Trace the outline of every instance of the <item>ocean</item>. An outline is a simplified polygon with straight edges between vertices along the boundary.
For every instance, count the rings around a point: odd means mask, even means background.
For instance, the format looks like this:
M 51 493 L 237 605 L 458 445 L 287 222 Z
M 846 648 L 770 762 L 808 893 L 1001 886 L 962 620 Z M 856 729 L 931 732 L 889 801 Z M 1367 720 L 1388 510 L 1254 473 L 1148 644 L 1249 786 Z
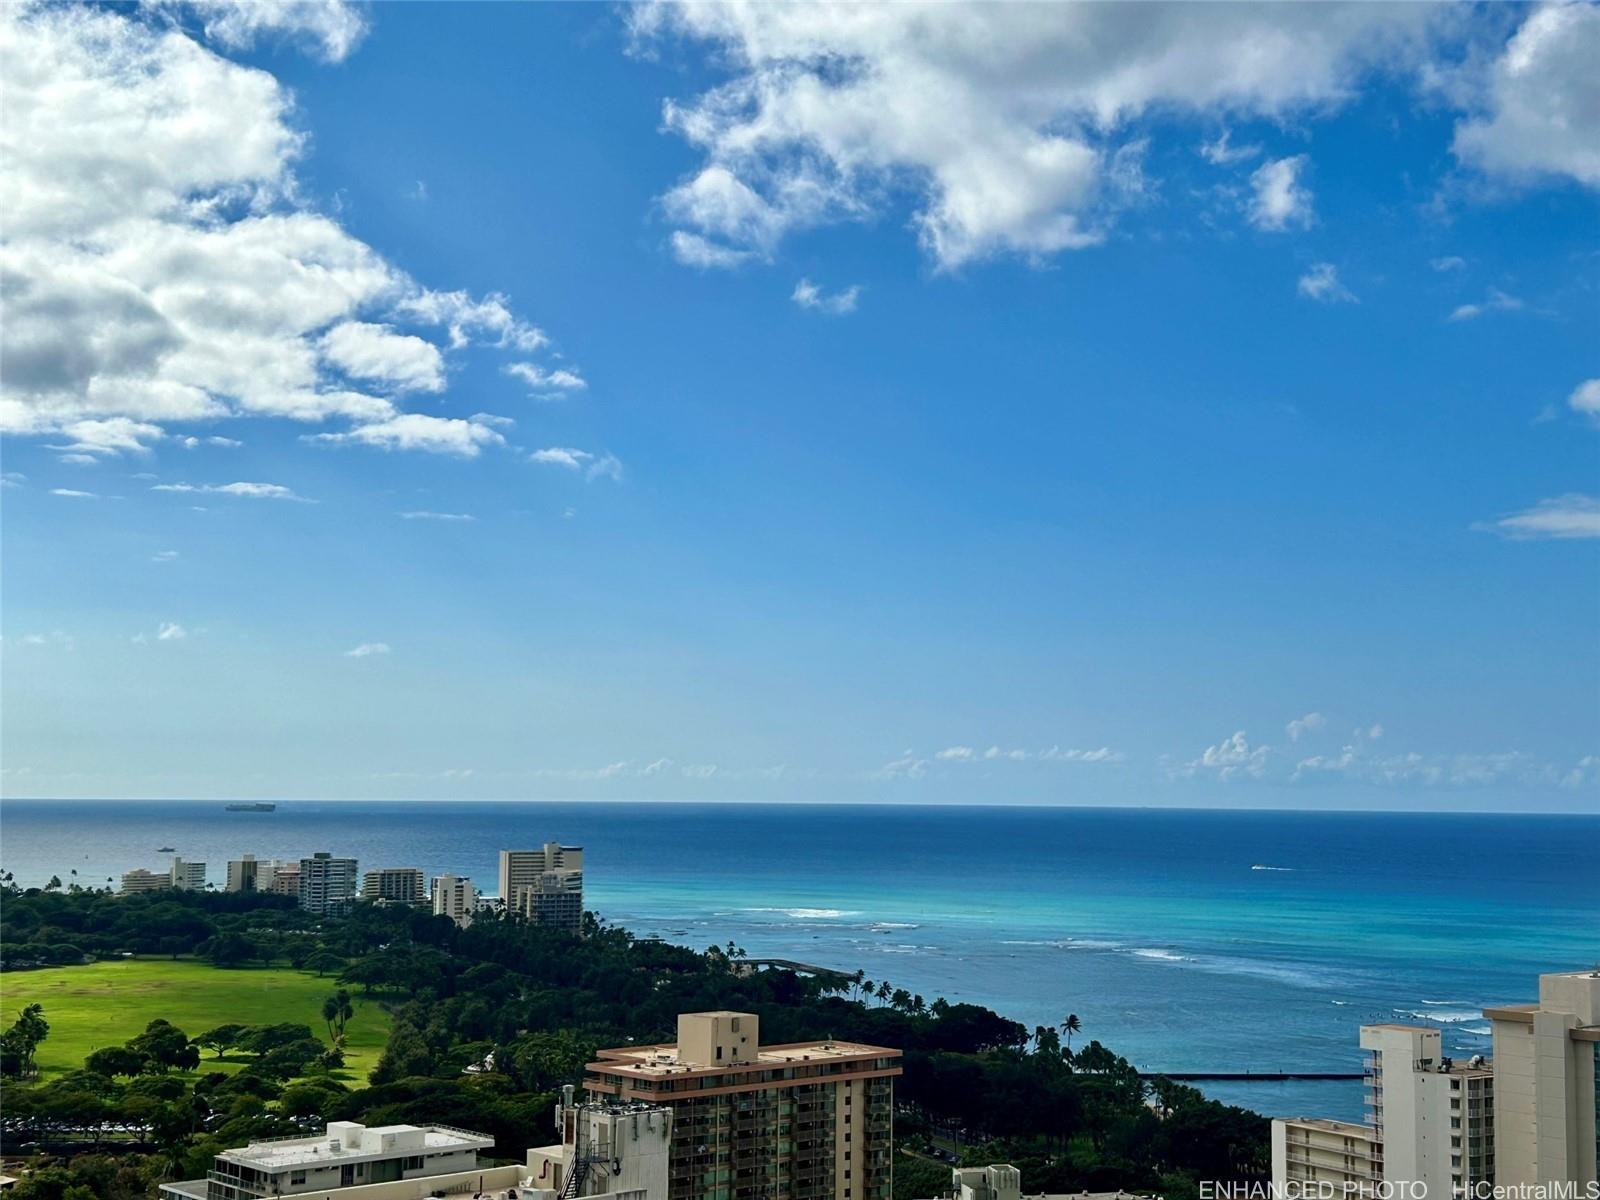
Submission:
M 298 857 L 320 849 L 357 857 L 363 868 L 400 865 L 468 875 L 488 893 L 496 889 L 497 850 L 557 840 L 585 846 L 586 906 L 635 932 L 699 947 L 735 941 L 753 957 L 776 956 L 852 971 L 926 997 L 980 1003 L 1033 1027 L 1078 1014 L 1084 1031 L 1145 1069 L 1180 1071 L 1360 1071 L 1357 1026 L 1366 1021 L 1416 1021 L 1441 1028 L 1447 1055 L 1490 1052 L 1483 1005 L 1534 999 L 1538 973 L 1600 963 L 1600 816 L 1466 815 L 1062 808 L 502 802 L 498 803 L 280 802 L 275 813 L 229 813 L 222 802 L 10 801 L 0 804 L 0 866 L 28 886 L 56 876 L 98 885 L 132 867 L 165 867 L 161 846 L 208 865 L 208 878 L 221 887 L 230 857 Z M 1202 1084 L 1208 1094 L 1270 1114 L 1362 1118 L 1359 1082 Z

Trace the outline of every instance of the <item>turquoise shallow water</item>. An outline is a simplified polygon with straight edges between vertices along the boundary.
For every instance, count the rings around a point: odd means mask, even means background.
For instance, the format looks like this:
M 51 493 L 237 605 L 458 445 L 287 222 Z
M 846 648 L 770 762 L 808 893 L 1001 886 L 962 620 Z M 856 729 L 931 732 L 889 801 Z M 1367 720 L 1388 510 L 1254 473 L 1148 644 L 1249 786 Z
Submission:
M 1033 1026 L 1077 1012 L 1085 1030 L 1149 1070 L 1360 1070 L 1355 1028 L 1365 1020 L 1423 1020 L 1443 1028 L 1448 1054 L 1488 1052 L 1484 1004 L 1532 998 L 1538 973 L 1600 962 L 1600 817 L 798 805 L 282 803 L 274 814 L 227 813 L 220 802 L 6 802 L 0 809 L 0 864 L 28 884 L 56 875 L 100 882 L 132 866 L 164 864 L 157 846 L 206 863 L 219 885 L 229 857 L 296 857 L 321 848 L 357 856 L 364 866 L 408 865 L 467 874 L 492 892 L 498 848 L 557 839 L 585 845 L 589 907 L 635 931 L 700 946 L 734 940 L 751 952 L 854 970 L 925 996 L 977 1001 Z M 1268 1112 L 1360 1117 L 1359 1085 L 1342 1083 L 1208 1085 L 1209 1093 Z

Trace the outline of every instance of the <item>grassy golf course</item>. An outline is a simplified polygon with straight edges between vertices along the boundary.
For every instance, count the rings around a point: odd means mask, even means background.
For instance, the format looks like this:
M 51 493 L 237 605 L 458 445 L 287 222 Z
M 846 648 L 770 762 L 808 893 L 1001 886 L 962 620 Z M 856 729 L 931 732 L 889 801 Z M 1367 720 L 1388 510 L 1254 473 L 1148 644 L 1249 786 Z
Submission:
M 338 986 L 334 979 L 288 968 L 221 969 L 200 961 L 151 958 L 107 961 L 87 965 L 7 973 L 0 977 L 0 1016 L 8 1026 L 25 1004 L 40 1002 L 51 1031 L 36 1053 L 42 1079 L 78 1068 L 94 1049 L 125 1043 L 155 1018 L 164 1018 L 193 1037 L 222 1024 L 266 1025 L 287 1022 L 304 1023 L 323 1041 L 329 1040 L 320 1005 Z M 389 1015 L 377 1003 L 351 993 L 356 1015 L 347 1024 L 345 1046 L 346 1066 L 339 1076 L 358 1086 L 376 1064 L 389 1034 Z M 251 1056 L 231 1053 L 220 1059 L 203 1049 L 201 1071 L 234 1071 L 246 1064 Z

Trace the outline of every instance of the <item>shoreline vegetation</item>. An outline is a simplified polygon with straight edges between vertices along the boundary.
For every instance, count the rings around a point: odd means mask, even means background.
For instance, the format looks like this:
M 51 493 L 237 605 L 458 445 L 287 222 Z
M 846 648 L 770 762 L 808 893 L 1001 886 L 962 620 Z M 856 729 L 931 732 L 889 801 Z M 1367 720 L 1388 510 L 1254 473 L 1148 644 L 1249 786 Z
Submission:
M 1202 1179 L 1262 1180 L 1268 1173 L 1268 1120 L 1166 1079 L 1145 1080 L 1064 1008 L 1060 1025 L 1031 1029 L 980 1006 L 928 999 L 864 974 L 811 977 L 777 966 L 755 966 L 734 943 L 699 951 L 633 935 L 586 914 L 583 937 L 564 936 L 509 917 L 481 918 L 465 930 L 419 909 L 362 903 L 340 918 L 316 918 L 285 897 L 181 892 L 127 896 L 72 888 L 22 889 L 6 880 L 0 946 L 5 1107 L 0 1126 L 8 1151 L 42 1154 L 12 1192 L 15 1200 L 133 1200 L 150 1197 L 161 1180 L 203 1175 L 217 1151 L 255 1138 L 297 1134 L 331 1119 L 383 1123 L 443 1121 L 494 1136 L 496 1157 L 514 1159 L 545 1138 L 556 1094 L 605 1046 L 671 1040 L 678 1012 L 731 1009 L 759 1012 L 766 1041 L 839 1038 L 899 1047 L 906 1056 L 897 1098 L 895 1200 L 942 1194 L 951 1162 L 1012 1161 L 1033 1191 L 1155 1191 L 1172 1200 L 1195 1197 Z

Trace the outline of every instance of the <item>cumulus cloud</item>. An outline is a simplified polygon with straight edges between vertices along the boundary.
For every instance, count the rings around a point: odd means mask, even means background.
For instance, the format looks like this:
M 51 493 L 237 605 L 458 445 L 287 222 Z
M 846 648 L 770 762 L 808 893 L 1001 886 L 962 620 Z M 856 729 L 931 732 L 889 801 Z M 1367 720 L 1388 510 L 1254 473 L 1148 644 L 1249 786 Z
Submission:
M 398 413 L 385 420 L 357 426 L 345 432 L 309 435 L 309 440 L 326 443 L 353 443 L 389 450 L 423 450 L 468 458 L 477 457 L 484 447 L 506 444 L 503 435 L 480 419 L 445 418 L 421 413 Z
M 391 653 L 391 648 L 387 643 L 379 642 L 367 642 L 358 645 L 343 653 L 345 657 L 360 658 L 375 656 L 387 655 Z
M 386 385 L 400 391 L 413 390 L 435 392 L 442 390 L 445 382 L 442 355 L 433 344 L 417 336 L 396 333 L 390 326 L 357 321 L 346 321 L 330 329 L 321 339 L 321 349 L 325 360 L 340 368 L 349 376 Z
M 1474 527 L 1515 540 L 1559 540 L 1600 538 L 1600 498 L 1577 493 L 1568 494 L 1542 500 L 1530 508 Z
M 1240 777 L 1260 779 L 1266 773 L 1270 751 L 1266 745 L 1251 746 L 1245 732 L 1241 730 L 1216 745 L 1207 748 L 1200 757 L 1185 764 L 1180 773 L 1188 776 L 1209 775 L 1224 781 Z
M 1304 734 L 1321 729 L 1325 724 L 1325 718 L 1318 712 L 1312 712 L 1290 721 L 1286 727 L 1286 733 L 1291 741 L 1298 741 Z
M 587 480 L 606 479 L 619 483 L 623 474 L 622 462 L 613 454 L 596 455 L 588 451 L 567 447 L 548 447 L 533 452 L 529 455 L 530 461 L 541 464 L 557 466 L 574 471 L 582 471 Z
M 530 456 L 531 460 L 537 463 L 560 466 L 574 470 L 580 469 L 585 462 L 593 458 L 589 452 L 578 449 L 563 447 L 550 447 L 534 451 Z
M 731 77 L 698 97 L 665 105 L 665 125 L 701 151 L 703 163 L 661 199 L 676 256 L 697 266 L 730 266 L 770 256 L 785 234 L 824 222 L 867 219 L 908 197 L 917 236 L 938 267 L 949 269 L 998 253 L 1040 257 L 1102 241 L 1117 198 L 1108 181 L 1128 124 L 1151 110 L 1280 118 L 1345 102 L 1374 61 L 1416 57 L 1434 14 L 1423 5 L 1270 6 L 905 4 L 858 6 L 656 2 L 629 11 L 641 44 L 672 37 L 714 48 Z M 1293 186 L 1299 168 L 1279 166 L 1264 213 L 1282 229 L 1309 211 Z M 1229 157 L 1225 138 L 1214 153 Z
M 139 644 L 174 642 L 185 640 L 189 636 L 188 629 L 175 622 L 164 622 L 159 625 L 154 633 L 141 632 L 133 636 L 132 641 Z
M 802 278 L 796 285 L 790 299 L 801 308 L 821 312 L 828 315 L 843 315 L 855 311 L 861 288 L 858 284 L 829 295 L 808 279 Z
M 199 17 L 205 37 L 233 49 L 247 49 L 259 39 L 286 39 L 306 45 L 327 61 L 339 62 L 349 55 L 363 38 L 368 28 L 358 8 L 344 0 L 155 0 L 146 4 L 182 15 L 189 11 Z
M 1303 296 L 1324 303 L 1355 303 L 1359 300 L 1339 279 L 1336 267 L 1330 263 L 1315 263 L 1297 282 L 1297 291 Z
M 1258 144 L 1249 144 L 1241 146 L 1233 146 L 1230 140 L 1231 132 L 1225 129 L 1218 137 L 1201 145 L 1199 151 L 1203 158 L 1215 165 L 1224 166 L 1231 165 L 1257 157 L 1262 153 L 1262 147 Z
M 421 510 L 399 512 L 397 515 L 406 520 L 416 520 L 465 523 L 476 521 L 472 514 L 440 512 Z
M 0 72 L 6 79 L 6 120 L 0 127 L 0 209 L 7 214 L 0 250 L 0 287 L 8 299 L 0 343 L 0 433 L 66 438 L 66 453 L 105 455 L 142 452 L 176 426 L 242 415 L 352 425 L 350 440 L 462 454 L 462 433 L 410 436 L 393 396 L 445 386 L 444 354 L 426 338 L 395 325 L 444 328 L 452 350 L 476 344 L 527 351 L 545 344 L 545 334 L 513 312 L 504 296 L 428 289 L 301 199 L 293 168 L 306 140 L 292 122 L 292 97 L 271 74 L 220 57 L 183 30 L 191 14 L 220 45 L 241 46 L 262 34 L 312 39 L 326 58 L 339 59 L 360 40 L 361 15 L 349 6 L 284 0 L 248 5 L 208 1 L 137 9 L 19 4 L 0 7 Z M 490 441 L 467 430 L 466 442 L 479 447 Z
M 1305 227 L 1312 223 L 1312 192 L 1300 182 L 1301 176 L 1310 159 L 1303 154 L 1266 162 L 1250 176 L 1252 195 L 1247 210 L 1250 221 L 1258 228 L 1269 231 L 1284 231 L 1294 226 Z
M 151 490 L 160 492 L 217 494 L 247 498 L 303 501 L 304 499 L 285 486 L 271 483 L 240 481 L 222 485 L 196 485 L 183 482 L 153 485 Z
M 1519 311 L 1525 307 L 1523 300 L 1492 287 L 1490 287 L 1483 302 L 1462 304 L 1452 311 L 1447 320 L 1453 322 L 1469 321 L 1491 313 Z
M 1567 401 L 1570 408 L 1600 427 L 1600 378 L 1586 380 L 1579 384 L 1570 394 Z
M 564 368 L 550 369 L 528 362 L 517 362 L 506 365 L 504 373 L 519 379 L 541 392 L 554 393 L 586 389 L 587 383 L 577 371 Z
M 1600 74 L 1594 67 L 1600 59 L 1600 8 L 1590 3 L 1548 3 L 1534 9 L 1508 43 L 1488 74 L 1481 100 L 1481 112 L 1459 123 L 1455 131 L 1454 150 L 1459 157 L 1492 175 L 1526 183 L 1550 177 L 1571 179 L 1592 188 L 1600 186 L 1600 141 L 1594 134 L 1600 126 Z
M 50 490 L 50 494 L 57 496 L 68 498 L 99 498 L 96 493 L 76 489 L 58 488 L 54 488 Z

